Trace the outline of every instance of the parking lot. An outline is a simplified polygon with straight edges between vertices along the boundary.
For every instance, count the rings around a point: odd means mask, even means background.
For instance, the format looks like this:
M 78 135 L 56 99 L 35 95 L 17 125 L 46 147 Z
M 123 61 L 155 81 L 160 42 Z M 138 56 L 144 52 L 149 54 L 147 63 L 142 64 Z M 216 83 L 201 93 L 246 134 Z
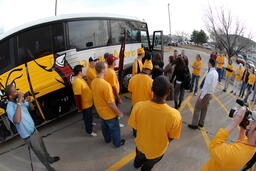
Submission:
M 127 124 L 130 112 L 130 98 L 129 94 L 123 94 L 123 104 L 120 105 L 121 110 L 125 112 L 125 116 L 120 121 L 126 126 L 121 129 L 122 135 L 126 140 L 126 144 L 120 148 L 116 149 L 112 144 L 105 144 L 100 130 L 99 118 L 95 117 L 96 126 L 94 130 L 98 133 L 98 137 L 90 137 L 85 134 L 81 113 L 72 113 L 67 116 L 42 127 L 39 130 L 44 137 L 44 140 L 50 154 L 60 156 L 61 160 L 53 165 L 57 171 L 101 171 L 106 170 L 110 171 L 114 170 L 127 171 L 135 170 L 132 164 L 135 154 L 135 146 L 131 129 Z M 209 156 L 207 149 L 207 145 L 218 129 L 226 126 L 231 120 L 228 116 L 229 109 L 234 105 L 236 98 L 229 93 L 222 93 L 223 83 L 218 85 L 216 92 L 209 106 L 204 129 L 198 130 L 190 130 L 187 126 L 191 121 L 194 107 L 197 97 L 186 91 L 186 96 L 182 105 L 179 109 L 183 118 L 183 126 L 180 140 L 175 140 L 171 143 L 167 152 L 159 163 L 154 167 L 154 171 L 198 171 L 204 163 L 208 160 Z M 28 149 L 18 137 L 0 145 L 0 170 L 9 171 L 17 170 L 22 171 L 27 171 L 31 170 Z M 195 58 L 196 54 L 200 53 L 203 61 L 203 67 L 201 79 L 206 73 L 208 69 L 207 62 L 209 58 L 209 54 L 205 52 L 189 49 L 185 49 L 187 55 L 191 64 Z M 44 167 L 36 158 L 32 152 L 33 167 L 35 171 L 45 171 Z M 236 140 L 237 132 L 229 137 L 229 141 Z M 167 62 L 170 53 L 165 53 L 165 62 Z M 168 103 L 173 107 L 173 102 Z M 176 49 L 180 51 L 181 47 Z

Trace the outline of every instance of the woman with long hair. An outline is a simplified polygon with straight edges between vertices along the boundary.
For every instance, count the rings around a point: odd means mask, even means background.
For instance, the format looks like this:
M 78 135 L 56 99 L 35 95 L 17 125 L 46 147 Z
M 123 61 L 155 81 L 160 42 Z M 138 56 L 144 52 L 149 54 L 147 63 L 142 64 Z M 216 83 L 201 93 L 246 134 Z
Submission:
M 183 83 L 185 80 L 186 66 L 184 60 L 180 57 L 179 56 L 176 60 L 176 64 L 173 75 L 172 76 L 171 83 L 175 77 L 174 88 L 174 98 L 175 108 L 178 109 L 181 105 L 182 102 L 184 98 L 184 93 L 185 89 Z

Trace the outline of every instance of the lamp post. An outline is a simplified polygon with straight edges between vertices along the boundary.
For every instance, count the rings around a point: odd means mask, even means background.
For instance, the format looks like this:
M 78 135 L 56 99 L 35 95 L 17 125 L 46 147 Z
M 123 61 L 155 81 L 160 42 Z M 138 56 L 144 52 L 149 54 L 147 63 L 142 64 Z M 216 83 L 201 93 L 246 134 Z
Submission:
M 168 3 L 168 9 L 169 23 L 169 28 L 170 34 L 169 32 L 170 36 L 170 40 L 172 41 L 171 34 L 171 24 L 170 11 L 170 3 Z
M 57 0 L 55 0 L 55 16 L 57 16 Z

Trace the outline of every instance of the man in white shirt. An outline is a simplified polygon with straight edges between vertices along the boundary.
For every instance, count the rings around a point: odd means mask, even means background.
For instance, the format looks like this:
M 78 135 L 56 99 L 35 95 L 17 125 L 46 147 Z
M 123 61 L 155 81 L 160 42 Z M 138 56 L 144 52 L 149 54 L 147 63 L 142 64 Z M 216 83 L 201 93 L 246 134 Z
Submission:
M 215 60 L 211 59 L 210 59 L 208 64 L 210 69 L 205 79 L 201 94 L 198 98 L 198 99 L 195 105 L 194 116 L 193 114 L 192 124 L 189 124 L 188 127 L 192 129 L 196 129 L 199 127 L 197 126 L 202 127 L 204 126 L 204 122 L 206 115 L 208 106 L 214 92 L 216 88 L 218 81 L 218 74 L 215 68 Z

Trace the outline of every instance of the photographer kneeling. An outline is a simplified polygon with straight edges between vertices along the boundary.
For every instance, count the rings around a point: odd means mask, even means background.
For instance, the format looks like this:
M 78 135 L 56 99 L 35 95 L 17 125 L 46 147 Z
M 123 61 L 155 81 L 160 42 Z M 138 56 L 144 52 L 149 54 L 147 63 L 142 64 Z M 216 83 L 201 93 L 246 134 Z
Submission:
M 225 129 L 221 128 L 210 143 L 208 148 L 211 156 L 209 160 L 203 167 L 200 171 L 237 171 L 243 167 L 253 156 L 256 151 L 256 123 L 254 120 L 251 124 L 247 137 L 245 135 L 245 129 L 242 127 L 240 127 L 240 133 L 237 141 L 233 143 L 229 144 L 226 143 L 227 140 L 232 131 L 237 128 L 238 125 L 241 125 L 242 120 L 243 121 L 246 110 L 243 106 L 234 117 L 234 119 Z

